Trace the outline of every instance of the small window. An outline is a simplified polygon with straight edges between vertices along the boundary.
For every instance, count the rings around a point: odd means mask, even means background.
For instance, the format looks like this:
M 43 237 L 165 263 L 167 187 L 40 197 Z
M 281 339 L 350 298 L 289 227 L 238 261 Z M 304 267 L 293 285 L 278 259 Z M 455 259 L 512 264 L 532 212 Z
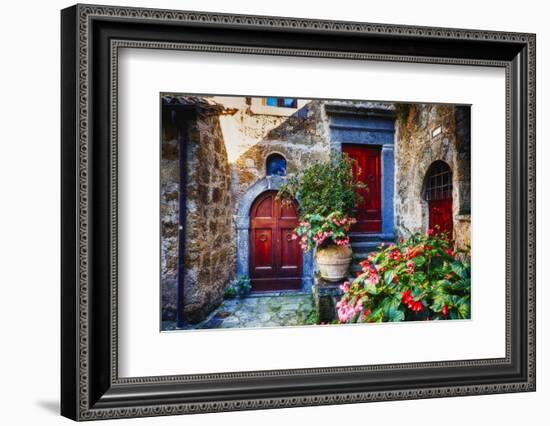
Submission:
M 432 163 L 426 174 L 424 188 L 424 199 L 427 201 L 452 199 L 452 173 L 450 168 L 444 161 L 437 161 Z
M 268 156 L 266 162 L 266 174 L 269 176 L 273 175 L 280 176 L 285 176 L 286 174 L 287 160 L 281 155 L 276 153 Z
M 267 106 L 279 107 L 288 108 L 297 108 L 297 99 L 295 98 L 282 98 L 272 97 L 268 97 L 264 99 Z

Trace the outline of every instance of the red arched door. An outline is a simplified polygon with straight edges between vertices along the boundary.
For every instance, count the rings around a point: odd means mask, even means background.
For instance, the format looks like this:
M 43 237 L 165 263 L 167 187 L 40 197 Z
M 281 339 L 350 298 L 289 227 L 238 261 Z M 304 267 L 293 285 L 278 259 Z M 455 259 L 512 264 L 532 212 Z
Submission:
M 251 222 L 250 227 L 250 276 L 253 291 L 262 291 L 288 289 L 300 289 L 302 280 L 302 253 L 297 240 L 292 238 L 294 229 L 298 224 L 297 203 L 285 204 L 276 199 L 276 191 L 268 191 L 261 194 L 254 202 L 250 211 Z
M 450 168 L 444 161 L 435 161 L 429 168 L 426 176 L 424 196 L 429 205 L 429 228 L 441 233 L 446 233 L 451 240 L 453 236 L 452 195 L 452 173 Z

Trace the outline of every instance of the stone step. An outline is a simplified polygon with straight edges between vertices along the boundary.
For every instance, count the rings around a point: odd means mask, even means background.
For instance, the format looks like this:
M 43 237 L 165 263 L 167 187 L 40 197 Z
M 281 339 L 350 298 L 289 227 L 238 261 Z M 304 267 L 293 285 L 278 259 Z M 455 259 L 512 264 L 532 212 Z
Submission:
M 370 233 L 350 233 L 350 241 L 355 242 L 390 242 L 394 241 L 394 234 Z
M 353 233 L 350 236 L 350 244 L 353 250 L 352 259 L 352 264 L 350 265 L 351 279 L 355 277 L 357 272 L 361 272 L 362 270 L 358 263 L 365 259 L 366 259 L 369 253 L 379 250 L 380 245 L 383 243 L 387 245 L 394 242 L 394 236 L 389 234 Z
M 352 262 L 356 262 L 361 261 L 367 258 L 367 257 L 370 252 L 355 252 L 355 250 L 352 254 Z
M 362 241 L 358 242 L 352 241 L 350 243 L 351 246 L 354 251 L 369 252 L 375 250 L 377 250 L 379 246 L 384 242 L 380 241 Z

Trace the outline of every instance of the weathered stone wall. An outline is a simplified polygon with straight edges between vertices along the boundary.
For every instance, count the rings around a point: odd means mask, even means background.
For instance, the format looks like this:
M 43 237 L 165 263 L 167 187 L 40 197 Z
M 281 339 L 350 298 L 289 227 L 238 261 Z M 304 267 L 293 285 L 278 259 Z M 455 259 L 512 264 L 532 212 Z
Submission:
M 175 127 L 167 113 L 163 116 L 161 167 L 161 272 L 162 320 L 175 320 L 177 311 L 178 266 L 180 178 L 178 132 L 182 132 L 187 165 L 185 194 L 186 220 L 184 226 L 185 244 L 183 261 L 185 268 L 182 302 L 184 320 L 191 322 L 202 321 L 222 300 L 225 287 L 234 276 L 235 266 L 235 232 L 233 224 L 233 205 L 230 190 L 230 173 L 224 139 L 219 123 L 218 111 L 201 110 L 195 117 Z
M 278 117 L 255 114 L 248 109 L 239 111 L 243 132 L 255 134 L 258 139 L 252 138 L 248 139 L 250 145 L 242 153 L 232 165 L 232 190 L 237 208 L 245 192 L 256 182 L 266 176 L 266 158 L 273 153 L 283 154 L 287 161 L 287 175 L 293 175 L 308 165 L 318 161 L 323 161 L 329 159 L 329 139 L 328 124 L 322 102 L 318 101 L 311 101 L 292 115 L 288 117 Z
M 178 237 L 179 193 L 179 164 L 178 131 L 172 123 L 170 115 L 165 112 L 163 116 L 163 123 L 161 147 L 160 182 L 161 186 L 160 207 L 161 231 L 161 288 L 162 320 L 175 320 L 177 311 Z
M 224 289 L 235 274 L 235 231 L 233 221 L 233 204 L 232 200 L 230 171 L 223 133 L 220 126 L 218 114 L 201 113 L 190 127 L 189 137 L 187 145 L 187 164 L 185 245 L 185 269 L 183 303 L 183 316 L 187 321 L 196 322 L 203 320 L 223 299 Z
M 441 160 L 447 163 L 452 171 L 453 197 L 453 216 L 454 238 L 460 248 L 466 248 L 470 243 L 470 108 L 447 105 L 423 104 L 398 104 L 397 108 L 395 156 L 396 175 L 395 219 L 397 236 L 402 237 L 418 231 L 425 231 L 429 225 L 428 204 L 422 197 L 424 179 L 429 167 L 434 161 Z

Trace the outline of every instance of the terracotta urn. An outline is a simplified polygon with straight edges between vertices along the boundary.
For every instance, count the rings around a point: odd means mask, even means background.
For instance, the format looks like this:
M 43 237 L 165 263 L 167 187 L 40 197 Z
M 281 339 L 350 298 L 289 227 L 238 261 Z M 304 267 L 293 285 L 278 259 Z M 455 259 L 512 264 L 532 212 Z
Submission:
M 315 255 L 316 262 L 318 266 L 321 277 L 325 280 L 331 282 L 337 282 L 346 278 L 352 258 L 352 249 L 347 246 L 330 245 L 326 247 L 318 248 Z

